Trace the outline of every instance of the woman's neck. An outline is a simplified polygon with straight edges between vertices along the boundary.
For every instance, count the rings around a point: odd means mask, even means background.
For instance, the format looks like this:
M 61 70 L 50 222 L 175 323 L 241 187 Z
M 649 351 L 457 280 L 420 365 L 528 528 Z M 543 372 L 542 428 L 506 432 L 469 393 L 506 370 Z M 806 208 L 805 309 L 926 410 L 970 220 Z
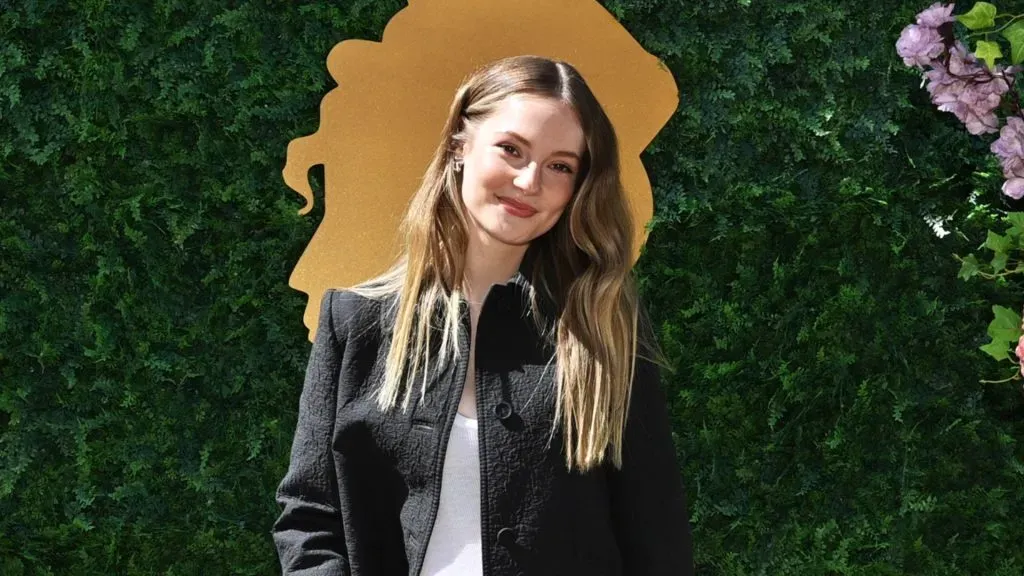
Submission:
M 525 254 L 527 246 L 518 246 L 503 244 L 488 237 L 484 243 L 471 238 L 467 249 L 464 290 L 471 305 L 481 305 L 492 285 L 505 283 L 517 272 Z

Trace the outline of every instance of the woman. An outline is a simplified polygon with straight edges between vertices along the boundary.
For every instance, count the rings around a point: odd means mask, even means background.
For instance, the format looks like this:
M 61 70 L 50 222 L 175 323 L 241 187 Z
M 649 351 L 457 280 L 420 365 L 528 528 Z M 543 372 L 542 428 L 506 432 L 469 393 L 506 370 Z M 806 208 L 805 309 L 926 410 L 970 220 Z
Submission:
M 378 575 L 691 575 L 692 555 L 686 502 L 653 353 L 653 337 L 643 324 L 631 272 L 633 227 L 619 176 L 617 144 L 612 125 L 578 72 L 566 63 L 526 56 L 497 61 L 473 74 L 457 92 L 439 146 L 405 218 L 403 256 L 390 272 L 362 286 L 325 293 L 302 396 L 290 467 L 277 492 L 283 511 L 272 530 L 285 574 Z

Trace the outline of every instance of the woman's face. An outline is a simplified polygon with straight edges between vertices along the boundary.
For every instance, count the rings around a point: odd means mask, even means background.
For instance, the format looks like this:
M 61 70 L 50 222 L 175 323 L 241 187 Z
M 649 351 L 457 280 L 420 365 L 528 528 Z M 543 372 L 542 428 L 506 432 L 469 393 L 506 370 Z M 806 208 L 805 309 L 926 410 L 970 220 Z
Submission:
M 462 152 L 463 160 L 461 198 L 467 210 L 471 227 L 470 236 L 485 240 L 495 240 L 506 245 L 524 247 L 554 226 L 572 197 L 585 148 L 584 134 L 576 115 L 570 107 L 558 100 L 530 95 L 513 95 L 500 102 L 494 111 L 470 132 Z

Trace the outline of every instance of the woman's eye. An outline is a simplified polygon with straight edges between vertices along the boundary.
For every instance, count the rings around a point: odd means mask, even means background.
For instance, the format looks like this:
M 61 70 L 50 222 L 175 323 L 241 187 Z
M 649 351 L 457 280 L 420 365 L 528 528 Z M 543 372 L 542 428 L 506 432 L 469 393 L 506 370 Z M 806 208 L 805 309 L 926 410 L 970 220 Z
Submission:
M 573 169 L 569 166 L 565 164 L 559 163 L 554 165 L 555 169 L 560 172 L 567 174 L 573 174 Z
M 514 155 L 518 155 L 518 150 L 514 146 L 507 144 L 499 144 L 498 146 L 506 152 Z

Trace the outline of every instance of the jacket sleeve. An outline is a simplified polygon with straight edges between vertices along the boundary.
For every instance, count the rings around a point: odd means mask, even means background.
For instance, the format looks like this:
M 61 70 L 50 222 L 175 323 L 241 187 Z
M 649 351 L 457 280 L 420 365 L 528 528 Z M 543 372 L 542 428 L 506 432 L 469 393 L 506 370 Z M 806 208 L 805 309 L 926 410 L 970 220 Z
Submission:
M 667 401 L 660 384 L 660 372 L 656 363 L 638 357 L 623 442 L 623 460 L 621 469 L 611 468 L 609 481 L 613 519 L 623 561 L 623 573 L 632 576 L 690 576 L 694 574 L 692 540 L 687 501 L 672 437 Z
M 276 492 L 276 501 L 283 510 L 271 529 L 284 576 L 350 576 L 332 452 L 332 438 L 334 429 L 337 385 L 345 346 L 345 333 L 335 329 L 333 303 L 336 292 L 328 289 L 321 302 L 318 325 L 307 367 L 299 404 L 297 425 L 293 440 L 289 467 Z

